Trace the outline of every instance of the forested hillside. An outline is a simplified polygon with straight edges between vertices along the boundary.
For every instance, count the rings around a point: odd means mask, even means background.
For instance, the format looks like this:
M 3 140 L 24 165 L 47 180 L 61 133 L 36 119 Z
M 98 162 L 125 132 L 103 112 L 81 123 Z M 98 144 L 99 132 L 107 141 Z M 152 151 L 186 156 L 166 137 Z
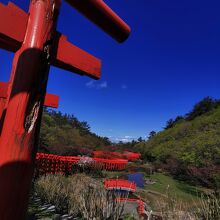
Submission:
M 106 137 L 102 137 L 98 136 L 90 131 L 90 127 L 88 123 L 84 121 L 80 121 L 73 115 L 62 114 L 61 112 L 57 112 L 52 110 L 45 109 L 43 114 L 41 127 L 39 147 L 40 152 L 52 153 L 62 155 L 67 155 L 90 154 L 93 149 L 97 148 L 101 148 L 105 146 L 110 145 L 110 141 Z
M 167 171 L 176 177 L 181 179 L 188 180 L 208 186 L 217 187 L 220 182 L 220 104 L 219 100 L 214 100 L 208 97 L 195 105 L 192 111 L 184 116 L 179 116 L 175 119 L 170 119 L 163 131 L 157 133 L 151 132 L 149 140 L 145 142 L 140 142 L 135 145 L 135 149 L 141 152 L 144 160 L 153 162 L 157 166 Z
M 128 150 L 140 152 L 144 161 L 151 162 L 156 167 L 166 171 L 171 174 L 176 178 L 215 188 L 219 187 L 220 181 L 220 101 L 207 97 L 194 106 L 190 112 L 183 116 L 178 116 L 174 119 L 168 120 L 164 129 L 158 133 L 154 131 L 150 132 L 148 141 L 145 141 L 141 138 L 130 143 L 122 143 L 114 144 L 117 151 L 124 150 Z M 100 137 L 90 131 L 90 127 L 88 123 L 84 121 L 80 121 L 73 115 L 61 114 L 63 113 L 44 109 L 39 146 L 39 151 L 48 153 L 52 153 L 62 155 L 91 155 L 92 150 L 97 149 L 107 149 L 104 147 L 112 144 L 107 137 Z

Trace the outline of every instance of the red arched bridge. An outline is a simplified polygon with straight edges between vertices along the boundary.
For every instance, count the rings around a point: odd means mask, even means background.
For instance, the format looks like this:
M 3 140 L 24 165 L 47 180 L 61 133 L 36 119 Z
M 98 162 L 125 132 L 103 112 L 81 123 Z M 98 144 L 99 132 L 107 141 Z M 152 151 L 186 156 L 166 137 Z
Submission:
M 106 189 L 113 190 L 123 190 L 131 192 L 135 192 L 136 190 L 136 184 L 133 182 L 127 180 L 119 179 L 108 179 L 104 181 L 104 185 Z
M 124 190 L 130 192 L 135 192 L 137 187 L 135 183 L 127 180 L 121 179 L 108 179 L 104 181 L 104 185 L 106 189 L 111 190 Z M 117 200 L 118 202 L 131 203 L 137 204 L 137 210 L 139 215 L 141 215 L 145 214 L 145 204 L 143 200 L 139 198 L 126 198 L 121 197 L 117 198 Z
M 69 173 L 73 170 L 73 165 L 77 164 L 80 166 L 93 169 L 98 169 L 113 170 L 111 171 L 118 170 L 123 170 L 125 169 L 128 162 L 128 160 L 122 159 L 113 159 L 93 158 L 81 156 L 62 156 L 51 154 L 37 153 L 36 158 L 36 173 L 37 175 L 49 173 L 51 174 L 60 173 Z

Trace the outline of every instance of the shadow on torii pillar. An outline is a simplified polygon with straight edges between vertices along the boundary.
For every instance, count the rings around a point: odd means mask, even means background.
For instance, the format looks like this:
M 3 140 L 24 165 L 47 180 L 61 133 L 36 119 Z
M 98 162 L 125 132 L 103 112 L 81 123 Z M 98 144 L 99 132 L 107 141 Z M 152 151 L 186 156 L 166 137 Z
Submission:
M 43 105 L 57 107 L 59 97 L 54 95 L 46 94 L 46 89 L 50 64 L 82 75 L 86 75 L 95 79 L 99 79 L 101 71 L 101 60 L 98 59 L 68 42 L 66 37 L 56 31 L 56 25 L 62 0 L 30 0 L 29 14 L 23 11 L 12 3 L 6 5 L 0 4 L 0 48 L 10 51 L 15 53 L 9 82 L 0 84 L 0 157 L 0 220 L 6 220 L 25 219 L 28 201 L 28 197 L 34 168 L 34 162 L 37 149 L 37 143 L 39 132 Z M 130 32 L 129 26 L 121 19 L 105 4 L 103 0 L 66 0 L 69 4 L 75 8 L 94 23 L 119 42 L 123 42 L 128 36 Z

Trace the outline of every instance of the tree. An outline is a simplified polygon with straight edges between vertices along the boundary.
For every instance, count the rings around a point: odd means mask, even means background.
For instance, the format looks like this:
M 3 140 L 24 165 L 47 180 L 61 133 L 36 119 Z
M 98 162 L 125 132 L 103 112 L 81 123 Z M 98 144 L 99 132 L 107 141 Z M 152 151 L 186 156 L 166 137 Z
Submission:
M 40 138 L 39 145 L 39 149 L 41 152 L 52 153 L 60 155 L 78 155 L 79 151 L 76 149 L 85 148 L 91 149 L 97 146 L 101 148 L 112 143 L 107 137 L 101 137 L 91 132 L 90 125 L 85 121 L 81 121 L 77 119 L 74 115 L 66 114 L 49 109 L 45 109 L 42 120 Z
M 165 129 L 168 129 L 173 127 L 174 125 L 174 120 L 173 119 L 169 119 L 166 123 Z
M 209 97 L 206 97 L 199 102 L 194 106 L 192 111 L 186 114 L 186 120 L 192 120 L 197 117 L 208 112 L 212 110 L 220 105 L 220 101 L 219 100 L 215 100 L 208 96 Z
M 131 145 L 132 147 L 136 145 L 134 144 L 138 143 L 134 140 L 132 140 Z
M 143 142 L 143 141 L 142 137 L 139 137 L 138 140 L 139 142 Z
M 157 133 L 155 131 L 151 131 L 149 134 L 148 138 L 149 140 L 154 137 Z
M 184 117 L 182 116 L 177 116 L 174 121 L 174 125 L 175 124 L 179 122 L 184 120 Z

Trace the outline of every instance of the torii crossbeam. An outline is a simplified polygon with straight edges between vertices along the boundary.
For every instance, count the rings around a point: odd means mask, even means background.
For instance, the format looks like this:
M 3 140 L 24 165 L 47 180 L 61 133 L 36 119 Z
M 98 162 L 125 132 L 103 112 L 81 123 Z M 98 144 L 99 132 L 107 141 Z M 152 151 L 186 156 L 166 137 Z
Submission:
M 53 95 L 46 95 L 46 89 L 49 69 L 51 65 L 76 73 L 98 79 L 100 78 L 101 66 L 101 60 L 91 55 L 70 43 L 65 36 L 55 30 L 61 4 L 61 0 L 30 0 L 29 13 L 25 12 L 10 2 L 6 5 L 0 4 L 0 48 L 10 51 L 15 53 L 9 82 L 0 84 L 0 157 L 0 220 L 6 220 L 25 219 L 28 201 L 28 196 L 34 168 L 34 162 L 36 153 L 43 105 L 49 103 L 48 106 L 57 107 L 58 97 Z M 123 42 L 128 36 L 130 32 L 129 26 L 120 18 L 105 4 L 103 0 L 65 0 L 71 5 L 111 36 L 119 42 Z

